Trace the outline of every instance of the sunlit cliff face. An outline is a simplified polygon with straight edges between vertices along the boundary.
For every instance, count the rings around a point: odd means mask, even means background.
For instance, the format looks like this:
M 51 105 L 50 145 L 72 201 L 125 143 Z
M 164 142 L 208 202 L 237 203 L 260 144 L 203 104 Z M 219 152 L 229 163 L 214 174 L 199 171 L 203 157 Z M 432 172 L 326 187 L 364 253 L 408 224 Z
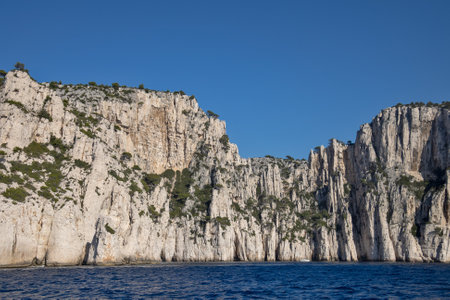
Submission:
M 109 264 L 161 261 L 300 260 L 304 259 L 325 260 L 450 261 L 449 249 L 448 140 L 449 124 L 448 103 L 424 105 L 418 104 L 389 108 L 379 113 L 370 124 L 362 125 L 354 144 L 347 145 L 336 140 L 311 152 L 309 160 L 271 158 L 240 159 L 236 145 L 229 142 L 224 123 L 213 114 L 207 115 L 199 108 L 195 99 L 181 93 L 169 93 L 122 87 L 46 84 L 36 83 L 23 71 L 12 71 L 7 74 L 0 91 L 0 266 L 40 264 L 52 265 Z

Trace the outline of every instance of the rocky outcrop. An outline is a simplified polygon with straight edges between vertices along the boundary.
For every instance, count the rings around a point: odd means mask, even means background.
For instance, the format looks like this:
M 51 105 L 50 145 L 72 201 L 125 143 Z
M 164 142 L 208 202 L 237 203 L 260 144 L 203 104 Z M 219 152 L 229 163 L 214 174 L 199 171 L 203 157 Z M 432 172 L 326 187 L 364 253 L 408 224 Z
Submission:
M 304 260 L 450 261 L 449 190 L 449 103 L 399 106 L 385 109 L 369 123 L 361 126 L 354 144 L 345 144 L 333 139 L 327 147 L 321 146 L 312 151 L 308 160 L 282 159 L 271 157 L 244 159 L 239 156 L 237 147 L 229 142 L 224 123 L 213 114 L 207 115 L 199 108 L 195 98 L 180 92 L 173 93 L 123 87 L 64 85 L 56 83 L 37 83 L 23 71 L 10 71 L 0 89 L 0 266 L 106 264 L 141 263 L 159 261 Z

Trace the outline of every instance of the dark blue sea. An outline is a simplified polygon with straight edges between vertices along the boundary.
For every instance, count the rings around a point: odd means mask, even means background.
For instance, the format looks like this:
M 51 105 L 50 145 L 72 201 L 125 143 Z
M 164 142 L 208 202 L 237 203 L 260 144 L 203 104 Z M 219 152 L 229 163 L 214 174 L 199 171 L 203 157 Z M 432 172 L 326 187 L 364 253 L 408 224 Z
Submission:
M 210 263 L 180 264 L 176 263 L 134 266 L 94 267 L 42 268 L 0 269 L 0 298 L 161 298 L 217 298 L 226 299 L 245 298 L 260 299 L 283 298 L 400 298 L 450 298 L 450 265 L 446 264 L 367 263 Z

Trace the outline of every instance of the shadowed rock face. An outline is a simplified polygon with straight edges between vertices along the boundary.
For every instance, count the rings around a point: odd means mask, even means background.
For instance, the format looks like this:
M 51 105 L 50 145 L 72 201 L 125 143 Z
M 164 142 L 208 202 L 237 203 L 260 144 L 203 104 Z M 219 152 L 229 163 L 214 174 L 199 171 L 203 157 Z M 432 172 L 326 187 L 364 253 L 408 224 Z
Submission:
M 412 105 L 385 109 L 369 123 L 361 126 L 354 144 L 346 145 L 336 140 L 311 152 L 309 161 L 268 157 L 244 159 L 239 156 L 236 145 L 229 143 L 224 122 L 203 113 L 194 98 L 181 94 L 126 88 L 37 84 L 24 71 L 8 72 L 0 93 L 0 265 L 7 266 L 39 264 L 56 265 L 135 263 L 157 261 L 299 260 L 306 259 L 323 260 L 450 261 L 449 238 L 449 121 L 448 103 L 416 107 Z

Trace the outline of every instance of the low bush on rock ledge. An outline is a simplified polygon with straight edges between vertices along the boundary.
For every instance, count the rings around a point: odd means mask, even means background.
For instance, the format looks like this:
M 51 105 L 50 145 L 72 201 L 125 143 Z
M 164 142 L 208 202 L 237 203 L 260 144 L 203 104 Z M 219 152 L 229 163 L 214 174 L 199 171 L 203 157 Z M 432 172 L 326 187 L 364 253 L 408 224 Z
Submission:
M 20 187 L 16 187 L 18 188 L 8 188 L 1 194 L 4 196 L 11 199 L 16 200 L 14 201 L 24 202 L 26 197 L 29 195 L 24 188 Z
M 111 234 L 115 234 L 115 230 L 110 227 L 108 223 L 105 225 L 105 227 L 106 231 Z
M 82 169 L 88 169 L 92 166 L 90 164 L 81 160 L 77 159 L 74 162 L 75 166 Z

